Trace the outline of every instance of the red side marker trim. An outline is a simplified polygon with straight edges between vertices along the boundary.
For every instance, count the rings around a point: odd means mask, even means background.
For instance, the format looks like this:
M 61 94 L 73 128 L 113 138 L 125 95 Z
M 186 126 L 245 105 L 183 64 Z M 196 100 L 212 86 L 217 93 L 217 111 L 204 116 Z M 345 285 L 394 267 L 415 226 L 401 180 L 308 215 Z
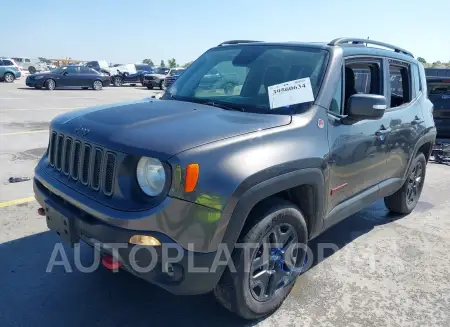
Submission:
M 111 256 L 109 255 L 104 255 L 102 259 L 102 263 L 106 268 L 110 270 L 114 270 L 119 268 L 123 265 Z
M 330 190 L 330 194 L 331 196 L 335 194 L 333 193 L 335 193 L 340 190 L 347 186 L 347 183 L 345 183 L 343 184 L 333 188 Z

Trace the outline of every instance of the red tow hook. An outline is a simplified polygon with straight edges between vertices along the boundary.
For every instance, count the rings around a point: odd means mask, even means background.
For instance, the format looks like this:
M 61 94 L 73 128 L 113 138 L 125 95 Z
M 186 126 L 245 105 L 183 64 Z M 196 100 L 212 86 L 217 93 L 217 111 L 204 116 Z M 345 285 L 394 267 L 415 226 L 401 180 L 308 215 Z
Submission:
M 44 208 L 43 209 L 42 207 L 38 209 L 37 212 L 40 216 L 45 216 L 46 214 Z
M 118 260 L 109 255 L 103 255 L 102 259 L 102 263 L 107 269 L 111 270 L 115 270 L 121 267 L 122 265 Z

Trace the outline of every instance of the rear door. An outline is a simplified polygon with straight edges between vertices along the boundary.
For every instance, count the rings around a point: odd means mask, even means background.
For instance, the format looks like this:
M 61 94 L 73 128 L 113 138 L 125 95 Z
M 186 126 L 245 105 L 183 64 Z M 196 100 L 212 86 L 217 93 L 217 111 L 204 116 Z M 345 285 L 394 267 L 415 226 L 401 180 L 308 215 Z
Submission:
M 427 82 L 428 86 L 429 98 L 434 106 L 433 115 L 435 123 L 437 130 L 437 138 L 450 138 L 450 77 L 448 78 L 428 78 Z
M 90 68 L 83 66 L 81 66 L 80 69 L 80 86 L 91 87 L 92 87 L 93 83 L 93 82 L 97 76 L 99 75 L 95 73 L 95 71 Z
M 387 78 L 386 82 L 389 87 L 388 102 L 388 107 L 384 115 L 389 121 L 388 127 L 391 131 L 386 139 L 386 145 L 384 149 L 386 153 L 386 164 L 384 167 L 386 174 L 386 179 L 397 179 L 399 184 L 409 166 L 411 158 L 414 154 L 415 148 L 419 138 L 424 132 L 424 119 L 419 100 L 418 99 L 421 94 L 418 77 L 418 68 L 415 64 L 387 57 L 385 67 Z

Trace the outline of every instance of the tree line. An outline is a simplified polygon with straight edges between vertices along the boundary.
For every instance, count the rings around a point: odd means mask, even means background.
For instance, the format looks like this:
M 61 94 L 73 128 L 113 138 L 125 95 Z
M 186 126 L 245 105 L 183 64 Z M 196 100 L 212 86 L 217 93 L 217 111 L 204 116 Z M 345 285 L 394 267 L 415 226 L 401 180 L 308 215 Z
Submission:
M 159 67 L 166 67 L 173 68 L 178 67 L 178 65 L 175 58 L 172 58 L 167 60 L 167 65 L 164 60 L 161 60 Z M 142 63 L 146 64 L 152 67 L 156 66 L 155 65 L 153 61 L 151 59 L 147 58 L 147 59 L 142 60 Z M 185 68 L 189 66 L 192 62 L 192 61 L 181 66 Z
M 434 62 L 432 63 L 428 63 L 425 58 L 421 57 L 418 57 L 417 60 L 423 64 L 425 68 L 450 68 L 450 61 L 446 63 L 439 61 Z

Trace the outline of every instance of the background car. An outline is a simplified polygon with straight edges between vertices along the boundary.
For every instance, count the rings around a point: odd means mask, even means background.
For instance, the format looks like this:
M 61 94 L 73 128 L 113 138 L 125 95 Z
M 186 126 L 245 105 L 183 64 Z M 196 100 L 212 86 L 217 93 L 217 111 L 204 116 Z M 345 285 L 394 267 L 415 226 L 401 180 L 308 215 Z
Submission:
M 44 87 L 49 90 L 52 90 L 56 88 L 81 88 L 86 89 L 91 88 L 95 90 L 101 90 L 104 86 L 108 86 L 110 83 L 110 78 L 108 75 L 102 74 L 91 68 L 84 66 L 70 65 L 72 66 L 63 66 L 46 73 L 40 73 L 29 75 L 26 80 L 26 85 L 30 87 L 34 87 L 38 89 Z
M 159 87 L 162 91 L 163 87 L 164 79 L 166 78 L 170 70 L 170 68 L 166 67 L 159 67 L 155 69 L 154 69 L 152 73 L 150 74 L 145 74 L 143 78 L 142 85 L 147 87 L 148 89 L 152 89 L 155 87 Z
M 178 68 L 172 68 L 164 79 L 163 88 L 167 88 L 171 86 L 176 79 L 187 69 L 185 68 L 180 67 Z
M 114 86 L 120 86 L 124 84 L 130 84 L 132 87 L 139 83 L 143 84 L 143 79 L 145 74 L 150 74 L 153 70 L 150 65 L 144 64 L 129 64 L 127 65 L 120 65 L 110 69 L 111 75 L 111 81 Z
M 433 114 L 434 120 L 437 131 L 437 138 L 443 138 L 450 139 L 450 77 L 427 77 L 428 94 L 429 100 L 434 104 Z
M 21 77 L 21 72 L 19 68 L 15 65 L 13 60 L 4 58 L 5 59 L 0 59 L 0 80 L 2 80 L 8 83 L 12 83 L 15 79 L 17 79 Z

